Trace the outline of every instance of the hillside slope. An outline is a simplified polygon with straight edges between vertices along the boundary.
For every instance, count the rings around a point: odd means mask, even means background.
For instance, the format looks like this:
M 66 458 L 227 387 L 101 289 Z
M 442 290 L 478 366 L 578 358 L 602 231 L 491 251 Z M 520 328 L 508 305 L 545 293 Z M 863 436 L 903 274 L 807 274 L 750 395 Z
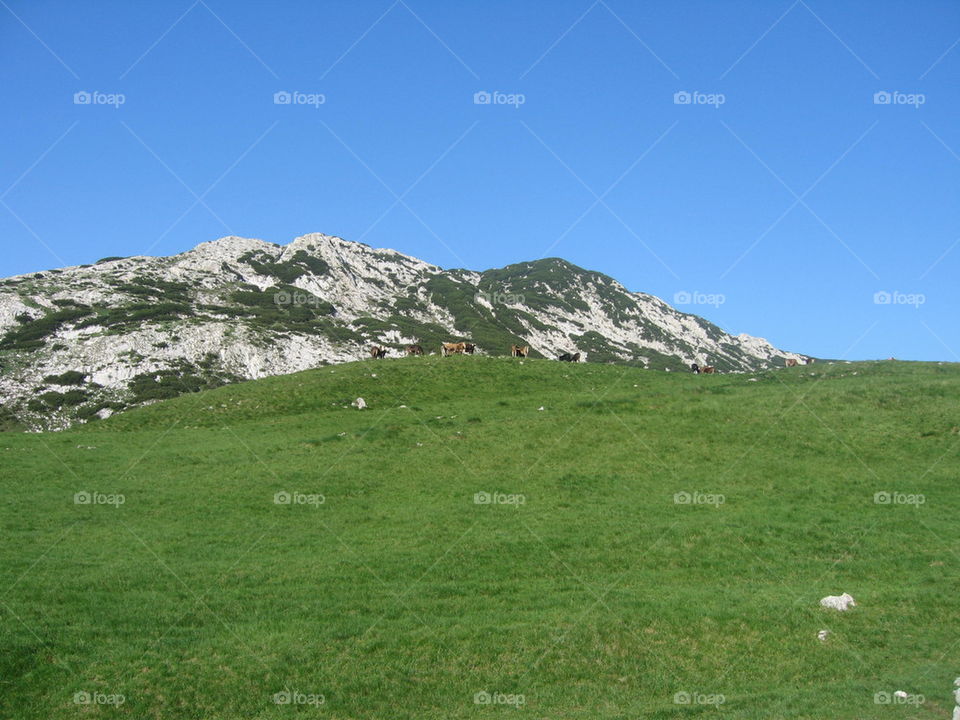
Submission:
M 262 378 L 365 357 L 370 344 L 386 345 L 396 356 L 408 344 L 419 343 L 434 352 L 442 341 L 472 339 L 486 355 L 506 355 L 513 343 L 530 345 L 534 358 L 578 351 L 590 362 L 632 362 L 653 369 L 686 369 L 690 363 L 711 364 L 723 371 L 758 369 L 801 356 L 777 350 L 764 340 L 744 335 L 733 337 L 702 318 L 679 312 L 654 296 L 629 292 L 613 279 L 553 258 L 482 272 L 445 270 L 403 254 L 313 233 L 285 245 L 229 236 L 172 257 L 105 258 L 94 265 L 59 269 L 0 281 L 0 403 L 11 417 L 33 429 L 55 429 L 146 402 L 244 379 Z
M 868 720 L 895 717 L 949 717 L 952 706 L 960 568 L 957 528 L 960 370 L 956 365 L 880 363 L 839 364 L 715 376 L 651 372 L 635 367 L 482 357 L 427 357 L 350 363 L 190 394 L 56 434 L 3 434 L 0 568 L 3 587 L 0 716 L 27 719 L 74 718 L 85 710 L 134 718 L 280 718 L 303 712 L 325 717 L 448 720 L 523 711 L 529 717 L 582 719 L 709 717 Z M 851 592 L 859 605 L 845 614 L 819 608 L 821 596 Z M 74 698 L 102 703 L 124 699 L 119 707 L 79 707 Z M 908 693 L 909 704 L 885 702 L 898 689 Z

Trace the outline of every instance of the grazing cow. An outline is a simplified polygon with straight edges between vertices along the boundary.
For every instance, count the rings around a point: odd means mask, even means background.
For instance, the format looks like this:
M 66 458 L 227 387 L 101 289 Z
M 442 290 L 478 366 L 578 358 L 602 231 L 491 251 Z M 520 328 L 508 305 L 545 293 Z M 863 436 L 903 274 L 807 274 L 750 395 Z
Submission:
M 511 355 L 514 357 L 527 357 L 529 352 L 529 346 L 525 346 L 511 345 Z
M 417 344 L 406 346 L 406 353 L 408 356 L 412 355 L 416 356 L 420 356 L 424 355 L 424 351 L 421 345 Z
M 792 358 L 789 358 L 785 360 L 785 366 L 788 367 L 794 367 L 798 365 L 798 363 L 796 359 Z
M 464 345 L 463 346 L 463 352 L 473 355 L 476 347 L 473 343 L 465 342 L 460 344 Z
M 581 356 L 579 352 L 573 354 L 565 353 L 559 356 L 558 360 L 565 362 L 579 362 Z
M 464 354 L 467 343 L 461 342 L 457 343 L 441 343 L 441 354 L 444 356 L 448 356 L 454 354 Z
M 704 366 L 700 368 L 700 373 L 705 374 L 716 374 L 716 369 L 712 366 Z
M 816 363 L 815 362 L 815 358 L 809 357 L 804 359 L 804 363 L 807 365 Z
M 371 346 L 370 350 L 370 354 L 371 358 L 376 359 L 381 359 L 385 357 L 387 352 L 387 348 L 381 348 L 377 346 Z
M 701 371 L 700 367 L 695 363 L 694 362 L 691 366 L 691 371 L 696 374 L 699 374 Z

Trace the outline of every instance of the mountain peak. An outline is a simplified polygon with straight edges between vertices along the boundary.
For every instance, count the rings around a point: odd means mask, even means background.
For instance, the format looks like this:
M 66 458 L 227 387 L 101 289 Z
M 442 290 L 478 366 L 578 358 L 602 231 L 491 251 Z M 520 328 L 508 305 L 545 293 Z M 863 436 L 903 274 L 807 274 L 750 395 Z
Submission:
M 171 257 L 132 257 L 63 272 L 37 273 L 0 284 L 0 402 L 32 428 L 55 428 L 93 419 L 122 408 L 220 384 L 367 357 L 370 344 L 385 347 L 396 356 L 409 344 L 419 344 L 433 352 L 444 341 L 471 340 L 483 354 L 507 355 L 512 344 L 530 345 L 532 359 L 578 352 L 590 362 L 628 362 L 651 369 L 683 370 L 693 363 L 713 365 L 723 371 L 755 370 L 801 355 L 781 352 L 759 337 L 732 336 L 700 317 L 679 312 L 653 296 L 629 292 L 610 277 L 578 267 L 561 258 L 545 258 L 485 271 L 445 270 L 408 255 L 320 233 L 309 233 L 280 246 L 260 239 L 226 236 Z

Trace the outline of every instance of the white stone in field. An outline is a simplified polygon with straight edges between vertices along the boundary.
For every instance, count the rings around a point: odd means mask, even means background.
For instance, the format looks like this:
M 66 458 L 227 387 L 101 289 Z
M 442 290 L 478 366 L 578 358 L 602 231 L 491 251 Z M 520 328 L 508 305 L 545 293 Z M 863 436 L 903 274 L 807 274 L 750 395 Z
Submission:
M 358 409 L 364 409 L 368 406 L 365 401 L 362 397 L 359 397 L 351 404 Z
M 960 720 L 960 677 L 956 678 L 954 683 L 956 688 L 957 688 L 954 692 L 956 705 L 953 711 L 952 720 Z
M 857 605 L 853 597 L 847 593 L 843 594 L 838 596 L 826 596 L 820 600 L 820 605 L 823 607 L 840 611 L 845 611 L 852 607 Z
M 825 642 L 831 633 L 829 630 L 824 629 L 819 631 L 817 637 L 821 642 Z
M 902 690 L 898 690 L 893 693 L 893 697 L 904 699 L 908 697 L 908 693 Z

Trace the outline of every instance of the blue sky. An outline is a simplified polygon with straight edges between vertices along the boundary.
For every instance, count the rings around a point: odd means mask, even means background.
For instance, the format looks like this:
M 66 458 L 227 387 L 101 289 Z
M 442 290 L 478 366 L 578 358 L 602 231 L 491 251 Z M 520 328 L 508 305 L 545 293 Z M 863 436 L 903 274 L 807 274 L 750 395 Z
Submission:
M 552 255 L 614 276 L 632 290 L 651 292 L 732 331 L 759 335 L 786 349 L 828 357 L 960 360 L 956 281 L 960 264 L 960 5 L 955 2 L 827 2 L 823 0 L 724 2 L 346 0 L 323 2 L 1 0 L 0 10 L 0 84 L 4 89 L 0 175 L 0 275 L 6 276 L 118 255 L 173 254 L 229 233 L 284 243 L 303 233 L 322 232 L 406 252 L 445 267 L 481 269 Z M 475 92 L 501 93 L 490 104 L 476 104 Z M 276 92 L 301 93 L 289 104 L 274 103 Z M 91 93 L 89 103 L 74 102 L 77 92 Z

